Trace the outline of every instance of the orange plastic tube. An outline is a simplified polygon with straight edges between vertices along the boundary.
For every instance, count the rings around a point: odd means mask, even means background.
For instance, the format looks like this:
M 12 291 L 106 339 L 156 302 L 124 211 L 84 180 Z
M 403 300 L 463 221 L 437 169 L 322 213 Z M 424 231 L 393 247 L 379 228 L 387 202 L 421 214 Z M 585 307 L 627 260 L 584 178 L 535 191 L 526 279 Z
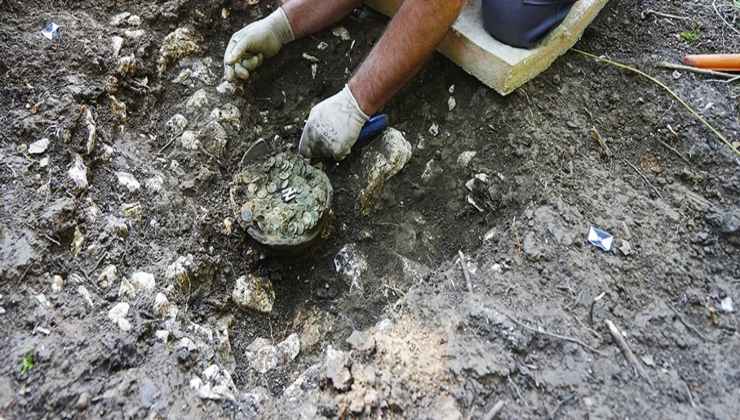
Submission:
M 683 60 L 684 64 L 699 68 L 721 71 L 740 71 L 740 54 L 708 54 L 704 55 L 686 55 Z

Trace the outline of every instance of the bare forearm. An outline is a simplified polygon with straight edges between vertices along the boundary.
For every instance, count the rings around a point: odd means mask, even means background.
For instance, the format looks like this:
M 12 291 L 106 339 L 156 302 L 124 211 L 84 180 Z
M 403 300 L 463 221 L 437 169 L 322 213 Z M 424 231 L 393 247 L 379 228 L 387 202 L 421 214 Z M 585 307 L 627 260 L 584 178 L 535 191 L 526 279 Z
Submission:
M 380 109 L 420 68 L 447 33 L 451 25 L 456 19 L 465 0 L 405 0 L 386 31 L 349 83 L 350 88 L 364 112 L 369 115 Z
M 296 39 L 318 32 L 337 22 L 347 15 L 355 8 L 360 6 L 362 0 L 288 0 L 283 2 L 282 7 L 288 17 Z

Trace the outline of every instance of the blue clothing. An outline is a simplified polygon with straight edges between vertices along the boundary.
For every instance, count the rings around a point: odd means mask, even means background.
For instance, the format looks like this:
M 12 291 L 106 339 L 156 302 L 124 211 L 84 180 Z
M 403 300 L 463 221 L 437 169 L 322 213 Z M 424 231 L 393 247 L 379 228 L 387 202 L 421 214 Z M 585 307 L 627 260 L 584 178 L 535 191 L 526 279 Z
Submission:
M 564 20 L 573 5 L 577 0 L 482 0 L 483 18 L 484 26 L 487 32 L 499 41 L 512 46 L 522 48 L 532 48 L 554 28 Z

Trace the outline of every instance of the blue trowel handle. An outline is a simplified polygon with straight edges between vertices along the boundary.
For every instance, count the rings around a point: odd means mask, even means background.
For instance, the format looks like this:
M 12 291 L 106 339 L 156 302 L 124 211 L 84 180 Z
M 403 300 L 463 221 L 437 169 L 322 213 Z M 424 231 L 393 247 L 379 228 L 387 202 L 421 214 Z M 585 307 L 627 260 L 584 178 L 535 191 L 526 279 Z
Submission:
M 375 114 L 366 122 L 361 131 L 358 139 L 358 143 L 363 144 L 367 143 L 374 138 L 380 134 L 388 127 L 388 123 L 389 119 L 387 114 Z

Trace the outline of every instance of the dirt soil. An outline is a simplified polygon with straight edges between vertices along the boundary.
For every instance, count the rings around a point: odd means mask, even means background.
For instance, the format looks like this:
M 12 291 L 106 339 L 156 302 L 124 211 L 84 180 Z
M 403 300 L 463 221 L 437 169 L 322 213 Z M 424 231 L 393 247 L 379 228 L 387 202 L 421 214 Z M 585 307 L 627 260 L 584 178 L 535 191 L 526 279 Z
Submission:
M 221 84 L 223 50 L 232 33 L 275 8 L 275 2 L 234 0 L 76 1 L 0 0 L 0 306 L 0 418 L 345 418 L 358 417 L 484 419 L 498 402 L 504 402 L 498 418 L 736 418 L 740 408 L 740 347 L 736 306 L 740 299 L 740 159 L 662 89 L 646 79 L 570 51 L 546 72 L 506 98 L 498 95 L 437 54 L 385 110 L 413 147 L 413 157 L 401 172 L 390 180 L 368 215 L 361 213 L 357 196 L 365 185 L 362 148 L 342 163 L 322 165 L 334 185 L 334 214 L 326 239 L 297 255 L 275 255 L 252 241 L 234 219 L 228 193 L 232 178 L 251 158 L 247 151 L 260 138 L 275 152 L 294 150 L 310 106 L 339 90 L 382 33 L 387 19 L 363 7 L 341 22 L 350 40 L 328 31 L 291 44 L 238 87 Z M 739 11 L 730 0 L 613 0 L 586 32 L 576 48 L 637 66 L 665 82 L 732 142 L 740 140 L 740 83 L 656 67 L 659 61 L 678 62 L 684 53 L 740 52 Z M 276 298 L 269 313 L 241 308 L 231 296 L 236 279 L 247 274 L 271 283 Z M 586 242 L 591 225 L 615 235 L 613 250 L 605 252 Z M 342 249 L 355 265 L 354 278 L 336 270 L 335 257 Z M 48 40 L 40 32 L 51 21 L 61 27 L 58 39 Z M 608 152 L 594 139 L 594 128 L 605 141 Z M 645 14 L 650 9 L 680 17 Z

